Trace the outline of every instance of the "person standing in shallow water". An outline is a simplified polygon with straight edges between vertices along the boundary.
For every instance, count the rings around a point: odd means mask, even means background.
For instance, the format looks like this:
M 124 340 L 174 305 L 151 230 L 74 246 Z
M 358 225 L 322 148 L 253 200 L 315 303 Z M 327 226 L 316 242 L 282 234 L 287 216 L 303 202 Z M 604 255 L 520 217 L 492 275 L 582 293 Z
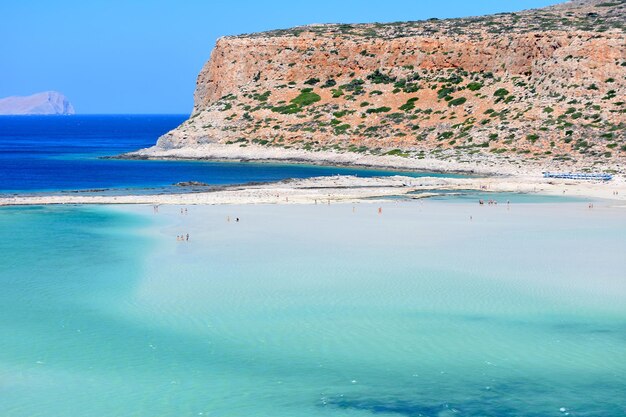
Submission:
M 187 232 L 186 237 L 186 241 L 189 241 L 189 235 Z

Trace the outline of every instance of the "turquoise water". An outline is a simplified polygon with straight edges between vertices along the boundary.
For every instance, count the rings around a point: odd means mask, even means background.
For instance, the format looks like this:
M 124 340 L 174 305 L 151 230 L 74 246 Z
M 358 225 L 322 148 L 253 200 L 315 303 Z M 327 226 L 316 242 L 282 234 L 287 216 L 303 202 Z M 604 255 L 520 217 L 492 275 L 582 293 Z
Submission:
M 626 216 L 623 210 L 598 205 L 591 211 L 582 203 L 501 205 L 483 208 L 475 204 L 424 201 L 384 205 L 380 216 L 375 205 L 208 207 L 190 207 L 188 216 L 180 216 L 178 207 L 162 207 L 158 216 L 148 207 L 87 207 L 3 208 L 0 216 L 0 415 L 11 417 L 68 416 L 84 417 L 190 416 L 625 416 L 626 406 L 626 278 L 624 260 L 626 249 Z M 190 242 L 176 242 L 176 234 L 191 233 Z
M 533 204 L 544 203 L 554 203 L 581 202 L 588 201 L 583 198 L 565 195 L 548 195 L 508 192 L 486 192 L 474 190 L 455 190 L 451 191 L 445 190 L 437 190 L 433 191 L 419 192 L 410 193 L 415 195 L 436 193 L 436 196 L 429 197 L 429 199 L 440 201 L 467 203 L 467 202 L 478 203 L 480 199 L 486 203 L 490 200 L 497 202 L 499 204 L 505 204 L 510 203 L 514 204 L 521 203 L 529 203 Z

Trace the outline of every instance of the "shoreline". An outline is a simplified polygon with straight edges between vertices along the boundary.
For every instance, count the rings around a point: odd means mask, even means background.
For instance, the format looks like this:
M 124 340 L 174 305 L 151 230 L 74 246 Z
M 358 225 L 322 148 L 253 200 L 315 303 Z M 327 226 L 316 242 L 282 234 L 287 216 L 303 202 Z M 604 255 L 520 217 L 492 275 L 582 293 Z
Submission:
M 247 147 L 210 143 L 191 148 L 165 149 L 155 146 L 105 159 L 183 160 L 285 164 L 303 164 L 389 171 L 398 171 L 456 175 L 461 174 L 476 176 L 456 177 L 410 177 L 401 175 L 363 178 L 354 176 L 328 176 L 270 182 L 212 186 L 196 191 L 181 190 L 165 194 L 157 191 L 137 194 L 131 188 L 112 195 L 99 195 L 88 190 L 53 192 L 45 195 L 17 194 L 0 198 L 0 206 L 63 204 L 141 204 L 162 205 L 283 204 L 297 204 L 379 202 L 390 197 L 403 197 L 408 200 L 432 197 L 443 191 L 465 191 L 522 193 L 595 199 L 613 200 L 619 203 L 626 201 L 626 181 L 621 175 L 608 182 L 543 178 L 543 170 L 576 170 L 576 166 L 567 166 L 555 163 L 540 167 L 538 162 L 522 166 L 520 161 L 512 162 L 489 156 L 479 156 L 477 160 L 465 162 L 449 161 L 425 157 L 421 159 L 395 156 L 367 155 L 354 153 L 314 152 L 298 149 L 281 149 L 252 145 Z
M 403 173 L 425 173 L 459 175 L 506 176 L 506 174 L 498 174 L 497 172 L 476 170 L 471 168 L 466 169 L 462 168 L 456 169 L 434 168 L 430 169 L 422 167 L 417 167 L 397 165 L 392 163 L 376 165 L 378 164 L 355 163 L 336 161 L 324 159 L 319 160 L 303 158 L 265 158 L 233 157 L 212 157 L 208 156 L 202 157 L 178 155 L 154 156 L 130 153 L 113 156 L 100 157 L 99 159 L 135 160 L 158 161 L 187 161 L 233 163 L 243 163 L 277 165 L 304 165 L 320 167 L 326 167 L 380 171 Z
M 626 202 L 626 183 L 621 178 L 605 183 L 593 181 L 582 181 L 547 179 L 540 176 L 508 176 L 471 178 L 423 177 L 391 176 L 366 178 L 351 176 L 332 176 L 301 179 L 292 179 L 268 183 L 224 186 L 205 191 L 181 193 L 159 194 L 147 194 L 91 195 L 87 192 L 78 194 L 16 195 L 0 198 L 0 206 L 19 206 L 61 204 L 138 204 L 161 205 L 231 205 L 270 204 L 320 204 L 343 203 L 379 203 L 391 197 L 403 197 L 409 200 L 433 197 L 442 191 L 472 191 L 502 193 L 519 193 L 610 200 L 620 204 Z
M 420 172 L 448 174 L 501 176 L 517 175 L 539 175 L 546 170 L 562 170 L 565 165 L 561 162 L 554 161 L 532 162 L 518 158 L 511 160 L 491 155 L 465 155 L 466 160 L 446 160 L 459 157 L 458 155 L 444 154 L 436 156 L 426 155 L 419 157 L 407 157 L 392 155 L 376 155 L 351 152 L 318 151 L 314 152 L 302 149 L 290 148 L 289 149 L 256 145 L 238 146 L 234 144 L 206 143 L 192 147 L 164 149 L 158 145 L 112 157 L 114 159 L 171 160 L 233 162 L 292 164 L 302 164 L 391 171 Z

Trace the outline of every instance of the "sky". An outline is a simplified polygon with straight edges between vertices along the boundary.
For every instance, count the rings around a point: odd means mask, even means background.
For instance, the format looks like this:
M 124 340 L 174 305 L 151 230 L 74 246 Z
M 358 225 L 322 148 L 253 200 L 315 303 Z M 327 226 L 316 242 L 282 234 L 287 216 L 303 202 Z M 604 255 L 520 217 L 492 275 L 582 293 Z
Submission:
M 80 114 L 188 114 L 192 108 L 196 76 L 208 58 L 218 37 L 317 23 L 387 22 L 469 16 L 521 10 L 555 4 L 559 0 L 375 0 L 273 0 L 263 1 L 241 0 L 188 1 L 180 0 L 0 0 L 0 98 L 15 95 L 28 95 L 42 91 L 54 90 L 65 94 Z

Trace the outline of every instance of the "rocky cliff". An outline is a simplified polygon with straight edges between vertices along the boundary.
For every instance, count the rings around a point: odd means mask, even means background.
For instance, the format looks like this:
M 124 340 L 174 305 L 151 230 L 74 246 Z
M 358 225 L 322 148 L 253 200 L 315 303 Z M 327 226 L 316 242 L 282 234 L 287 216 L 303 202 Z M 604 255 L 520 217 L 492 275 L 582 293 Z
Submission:
M 65 96 L 57 92 L 51 91 L 23 97 L 19 96 L 8 97 L 0 100 L 0 115 L 72 115 L 75 113 L 72 105 Z
M 366 155 L 392 155 L 415 159 L 434 158 L 461 161 L 485 157 L 519 161 L 556 161 L 589 165 L 622 162 L 626 156 L 624 93 L 626 89 L 626 0 L 580 0 L 544 9 L 481 17 L 386 24 L 318 25 L 220 39 L 197 79 L 193 116 L 178 128 L 161 137 L 153 150 L 209 149 L 212 144 L 228 145 L 235 149 L 264 147 L 315 152 L 356 153 Z

